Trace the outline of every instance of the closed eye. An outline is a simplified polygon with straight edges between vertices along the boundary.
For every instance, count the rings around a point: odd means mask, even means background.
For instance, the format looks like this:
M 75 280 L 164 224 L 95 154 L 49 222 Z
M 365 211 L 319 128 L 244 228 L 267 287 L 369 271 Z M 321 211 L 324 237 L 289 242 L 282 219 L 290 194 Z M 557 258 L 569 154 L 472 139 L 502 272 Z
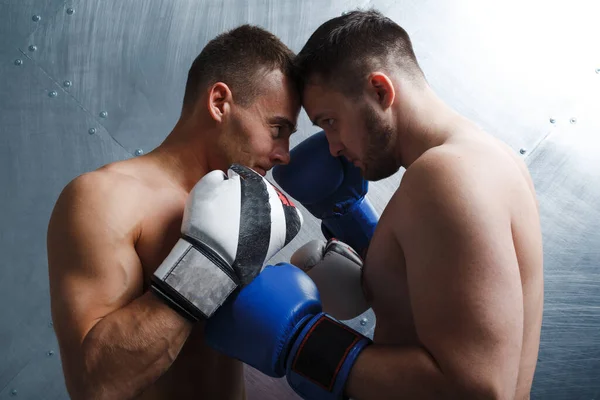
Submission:
M 318 114 L 312 121 L 313 125 L 321 128 L 324 129 L 328 128 L 333 126 L 335 122 L 335 118 L 327 118 L 322 114 Z
M 277 116 L 272 118 L 269 122 L 272 126 L 278 129 L 278 136 L 283 133 L 288 133 L 286 134 L 290 135 L 297 131 L 297 127 L 292 121 L 285 117 Z
M 278 139 L 282 137 L 282 136 L 285 132 L 285 128 L 281 126 L 278 125 L 273 127 L 275 131 L 275 133 L 273 136 L 274 139 Z
M 335 122 L 335 119 L 331 118 L 324 118 L 319 121 L 319 125 L 317 125 L 323 129 L 325 129 L 332 128 Z

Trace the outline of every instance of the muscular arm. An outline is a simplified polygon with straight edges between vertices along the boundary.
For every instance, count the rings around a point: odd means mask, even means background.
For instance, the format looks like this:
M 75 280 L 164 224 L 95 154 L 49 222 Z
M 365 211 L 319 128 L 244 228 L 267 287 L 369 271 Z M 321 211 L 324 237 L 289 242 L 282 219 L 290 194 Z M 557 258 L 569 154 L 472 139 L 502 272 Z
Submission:
M 476 399 L 512 399 L 515 393 L 523 333 L 523 311 L 520 275 L 512 239 L 510 214 L 494 181 L 467 167 L 457 159 L 442 159 L 443 163 L 433 161 L 418 165 L 406 175 L 400 190 L 392 200 L 390 216 L 397 219 L 395 235 L 405 254 L 409 295 L 416 329 L 421 346 L 401 347 L 371 345 L 358 358 L 346 388 L 349 395 L 357 400 L 395 398 L 441 399 L 447 398 Z
M 57 202 L 50 220 L 47 239 L 52 317 L 60 348 L 67 389 L 73 399 L 128 399 L 138 395 L 158 378 L 173 362 L 191 331 L 192 325 L 170 309 L 149 292 L 142 294 L 142 266 L 134 247 L 135 231 L 126 223 L 133 220 L 128 214 L 127 195 L 116 199 L 110 187 L 115 183 L 93 173 L 78 178 L 66 187 Z

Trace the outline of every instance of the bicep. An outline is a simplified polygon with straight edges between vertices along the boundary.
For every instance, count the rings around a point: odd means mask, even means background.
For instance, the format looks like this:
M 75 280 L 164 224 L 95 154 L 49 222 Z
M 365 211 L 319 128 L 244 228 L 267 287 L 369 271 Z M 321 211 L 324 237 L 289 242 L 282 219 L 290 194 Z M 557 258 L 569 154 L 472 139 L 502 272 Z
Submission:
M 61 195 L 54 209 L 49 223 L 47 241 L 51 304 L 52 315 L 57 336 L 65 349 L 77 350 L 87 334 L 98 321 L 115 310 L 124 306 L 137 295 L 141 287 L 141 266 L 132 242 L 110 225 L 110 215 L 99 200 L 85 199 L 86 195 L 80 188 L 67 188 Z
M 466 387 L 478 384 L 478 380 L 495 380 L 494 385 L 502 387 L 516 384 L 522 337 L 523 309 L 520 275 L 511 233 L 510 218 L 505 209 L 492 198 L 477 192 L 462 193 L 458 196 L 452 191 L 445 193 L 442 188 L 441 193 L 431 193 L 417 204 L 406 205 L 410 211 L 407 230 L 398 234 L 405 253 L 411 303 L 419 339 L 436 360 L 445 374 Z

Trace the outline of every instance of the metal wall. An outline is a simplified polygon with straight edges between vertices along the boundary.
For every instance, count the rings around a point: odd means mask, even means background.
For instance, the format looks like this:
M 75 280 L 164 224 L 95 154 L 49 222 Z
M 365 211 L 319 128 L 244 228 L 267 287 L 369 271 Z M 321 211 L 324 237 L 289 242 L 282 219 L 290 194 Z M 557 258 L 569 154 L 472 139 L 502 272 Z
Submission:
M 11 397 L 30 399 L 66 399 L 56 340 L 50 321 L 45 239 L 49 214 L 62 187 L 75 176 L 115 160 L 130 158 L 153 149 L 169 132 L 178 117 L 188 67 L 207 41 L 223 31 L 243 23 L 261 24 L 298 52 L 312 31 L 325 20 L 356 7 L 376 7 L 404 26 L 412 36 L 418 58 L 431 84 L 446 101 L 521 153 L 531 169 L 540 200 L 545 246 L 546 303 L 539 363 L 532 395 L 536 399 L 599 399 L 600 395 L 600 233 L 597 227 L 600 217 L 600 28 L 596 21 L 600 11 L 597 1 L 573 0 L 568 2 L 532 0 L 425 0 L 335 1 L 309 0 L 174 0 L 89 2 L 81 0 L 0 0 L 0 341 L 0 399 Z M 369 197 L 381 212 L 399 182 L 401 173 L 372 185 Z M 282 261 L 307 240 L 319 235 L 318 223 L 308 216 L 304 229 L 289 248 L 272 261 Z M 375 322 L 371 311 L 349 323 L 370 335 Z M 303 112 L 293 145 L 315 131 Z

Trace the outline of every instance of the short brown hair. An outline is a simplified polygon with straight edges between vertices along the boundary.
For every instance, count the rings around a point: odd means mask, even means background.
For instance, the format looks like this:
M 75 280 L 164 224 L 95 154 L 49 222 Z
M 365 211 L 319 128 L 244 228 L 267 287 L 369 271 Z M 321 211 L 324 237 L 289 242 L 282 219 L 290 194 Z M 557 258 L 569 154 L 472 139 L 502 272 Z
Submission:
M 190 68 L 188 74 L 183 103 L 183 113 L 194 105 L 205 89 L 217 82 L 222 82 L 228 85 L 235 97 L 236 102 L 244 106 L 251 104 L 258 91 L 259 72 L 266 71 L 280 70 L 295 82 L 293 62 L 295 54 L 273 34 L 257 26 L 243 25 L 232 30 L 222 33 L 207 43 Z
M 300 91 L 313 77 L 330 82 L 343 93 L 350 95 L 358 95 L 363 86 L 355 84 L 362 81 L 370 71 L 395 65 L 404 75 L 416 81 L 424 82 L 424 75 L 418 64 L 409 36 L 405 30 L 389 18 L 374 10 L 358 10 L 349 12 L 325 22 L 313 33 L 295 59 L 295 63 L 298 70 Z

